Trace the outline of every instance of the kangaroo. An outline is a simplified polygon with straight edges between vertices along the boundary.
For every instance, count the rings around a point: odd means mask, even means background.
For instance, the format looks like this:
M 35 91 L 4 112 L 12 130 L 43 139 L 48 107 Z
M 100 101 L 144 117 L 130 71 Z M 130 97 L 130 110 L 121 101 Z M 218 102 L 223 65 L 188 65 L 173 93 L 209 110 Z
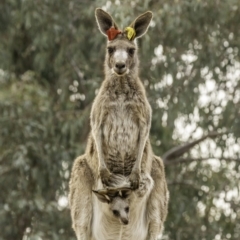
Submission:
M 138 63 L 136 39 L 145 34 L 152 18 L 152 12 L 146 12 L 135 19 L 130 26 L 122 31 L 118 28 L 112 17 L 102 9 L 96 9 L 95 15 L 100 31 L 108 37 L 106 54 L 104 67 L 105 71 L 105 78 L 93 103 L 90 118 L 91 129 L 85 153 L 74 161 L 69 186 L 70 190 L 69 199 L 73 228 L 79 240 L 115 239 L 124 240 L 156 240 L 163 229 L 163 224 L 167 215 L 168 194 L 163 163 L 161 159 L 154 155 L 149 140 L 149 133 L 151 122 L 151 108 L 146 96 L 144 87 L 138 76 Z M 112 198 L 106 194 L 109 204 L 101 202 L 97 191 L 92 189 L 108 189 L 117 186 L 113 185 L 118 175 L 126 177 L 132 191 L 126 199 L 116 197 Z M 147 190 L 143 191 L 143 195 L 139 195 L 144 176 L 148 176 L 152 181 L 152 185 L 146 184 Z M 117 205 L 119 210 L 125 209 L 118 218 L 114 220 L 114 216 L 110 215 Z M 124 224 L 129 219 L 128 224 L 120 227 L 119 220 Z M 129 216 L 125 213 L 129 203 Z M 128 229 L 124 235 L 124 229 Z M 113 235 L 119 238 L 112 237 Z
M 130 201 L 129 200 L 129 196 L 131 192 L 131 188 L 123 187 L 121 188 L 110 188 L 97 190 L 93 190 L 94 193 L 97 197 L 100 202 L 109 204 L 109 205 L 106 211 L 108 216 L 118 219 L 120 224 L 128 225 L 129 221 L 129 205 Z M 97 213 L 98 215 L 100 211 L 104 213 L 103 208 L 105 207 L 100 206 L 99 209 L 97 207 Z M 96 220 L 97 219 L 93 220 L 96 221 Z
M 95 196 L 97 196 L 93 198 L 93 203 L 94 207 L 93 214 L 94 218 L 93 219 L 92 228 L 93 238 L 98 240 L 115 239 L 127 239 L 129 240 L 134 239 L 145 240 L 148 234 L 148 219 L 145 214 L 147 205 L 147 200 L 153 187 L 153 181 L 151 177 L 146 175 L 142 176 L 139 187 L 136 191 L 132 191 L 130 185 L 125 177 L 120 175 L 118 180 L 118 184 L 115 185 L 115 187 L 110 187 L 103 189 L 97 190 L 93 190 Z M 122 186 L 121 186 L 124 182 L 128 183 Z
M 146 173 L 151 171 L 151 147 L 149 141 L 149 133 L 151 122 L 151 108 L 146 96 L 144 87 L 138 76 L 138 60 L 136 39 L 145 34 L 152 18 L 152 13 L 148 12 L 144 13 L 134 20 L 132 24 L 123 31 L 119 29 L 111 16 L 101 9 L 96 9 L 95 15 L 100 30 L 103 35 L 108 36 L 107 49 L 104 66 L 105 72 L 105 78 L 93 103 L 90 120 L 92 130 L 89 139 L 88 146 L 92 155 L 93 162 L 91 167 L 96 169 L 96 172 L 100 174 L 101 179 L 104 184 L 108 185 L 111 178 L 112 174 L 121 174 L 126 176 L 130 175 L 129 180 L 133 189 L 137 189 L 139 185 L 141 170 Z
M 70 184 L 69 202 L 74 230 L 78 240 L 137 240 L 158 240 L 163 230 L 163 225 L 167 215 L 168 201 L 169 197 L 165 178 L 163 162 L 159 157 L 153 155 L 151 174 L 142 174 L 140 184 L 138 190 L 133 190 L 130 185 L 129 178 L 122 175 L 114 175 L 114 178 L 111 178 L 110 187 L 104 188 L 100 178 L 96 178 L 88 164 L 88 155 L 85 154 L 75 159 L 71 175 Z

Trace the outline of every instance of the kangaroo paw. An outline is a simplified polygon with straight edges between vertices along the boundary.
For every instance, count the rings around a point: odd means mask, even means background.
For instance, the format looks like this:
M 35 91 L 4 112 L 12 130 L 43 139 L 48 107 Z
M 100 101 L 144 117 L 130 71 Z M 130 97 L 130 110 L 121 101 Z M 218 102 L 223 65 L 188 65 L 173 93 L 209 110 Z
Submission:
M 100 171 L 100 175 L 102 183 L 108 186 L 109 184 L 110 179 L 112 174 L 111 173 L 107 168 L 101 168 Z
M 131 174 L 129 178 L 129 179 L 131 186 L 134 190 L 138 188 L 139 188 L 140 176 L 140 171 L 136 170 L 132 170 Z

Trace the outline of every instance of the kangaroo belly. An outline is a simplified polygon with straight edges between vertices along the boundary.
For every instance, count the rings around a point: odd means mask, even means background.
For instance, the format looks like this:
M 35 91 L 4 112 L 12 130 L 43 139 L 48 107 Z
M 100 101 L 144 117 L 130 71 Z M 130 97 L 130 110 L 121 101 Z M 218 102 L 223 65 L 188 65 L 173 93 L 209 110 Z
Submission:
M 105 160 L 108 167 L 112 172 L 116 173 L 120 173 L 125 175 L 130 174 L 132 168 L 136 159 L 139 134 L 139 129 L 136 121 L 132 113 L 129 109 L 119 107 L 114 109 L 114 111 L 110 111 L 105 120 L 105 124 L 103 126 L 103 150 L 105 154 Z

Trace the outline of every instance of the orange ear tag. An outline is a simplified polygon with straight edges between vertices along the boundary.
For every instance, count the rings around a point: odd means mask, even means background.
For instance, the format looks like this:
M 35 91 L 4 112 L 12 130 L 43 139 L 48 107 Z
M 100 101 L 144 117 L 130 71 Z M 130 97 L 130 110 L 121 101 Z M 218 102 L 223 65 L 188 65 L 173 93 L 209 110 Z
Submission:
M 108 31 L 107 29 L 107 34 L 109 41 L 114 40 L 119 33 L 121 33 L 121 31 L 116 29 L 117 28 L 111 27 Z

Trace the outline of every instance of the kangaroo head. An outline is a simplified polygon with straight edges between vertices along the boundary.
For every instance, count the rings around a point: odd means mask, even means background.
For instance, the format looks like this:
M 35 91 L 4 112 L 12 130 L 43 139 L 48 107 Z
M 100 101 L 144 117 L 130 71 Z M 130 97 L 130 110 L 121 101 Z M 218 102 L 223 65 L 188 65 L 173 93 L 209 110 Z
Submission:
M 109 205 L 109 210 L 112 212 L 113 216 L 120 220 L 120 223 L 127 225 L 129 221 L 129 211 L 130 213 L 129 206 L 129 197 L 132 191 L 131 188 L 121 187 L 123 188 L 109 188 L 97 190 L 93 190 L 94 194 L 97 196 L 98 200 Z
M 146 33 L 152 18 L 152 13 L 148 11 L 138 17 L 127 27 L 123 31 L 119 29 L 117 25 L 111 16 L 107 13 L 101 9 L 96 9 L 95 14 L 98 25 L 100 30 L 102 34 L 108 37 L 107 50 L 106 56 L 105 67 L 107 71 L 113 74 L 120 75 L 128 74 L 133 72 L 137 69 L 138 65 L 137 50 L 137 44 L 134 40 L 142 36 Z

